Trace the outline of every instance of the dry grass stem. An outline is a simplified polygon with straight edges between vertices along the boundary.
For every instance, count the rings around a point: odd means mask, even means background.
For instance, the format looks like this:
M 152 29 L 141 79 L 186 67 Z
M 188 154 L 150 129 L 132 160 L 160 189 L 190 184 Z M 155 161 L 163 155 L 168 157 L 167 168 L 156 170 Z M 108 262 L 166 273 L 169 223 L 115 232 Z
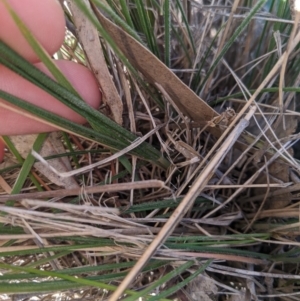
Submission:
M 5 202 L 9 200 L 21 200 L 25 198 L 34 198 L 41 199 L 39 198 L 61 197 L 77 195 L 84 193 L 91 193 L 117 192 L 125 190 L 137 189 L 150 188 L 160 188 L 169 190 L 169 188 L 165 186 L 164 182 L 157 180 L 149 180 L 147 181 L 142 181 L 140 182 L 113 184 L 97 186 L 74 189 L 67 189 L 69 190 L 64 189 L 52 191 L 37 192 L 31 193 L 27 193 L 26 196 L 24 194 L 20 194 L 0 196 L 0 201 Z

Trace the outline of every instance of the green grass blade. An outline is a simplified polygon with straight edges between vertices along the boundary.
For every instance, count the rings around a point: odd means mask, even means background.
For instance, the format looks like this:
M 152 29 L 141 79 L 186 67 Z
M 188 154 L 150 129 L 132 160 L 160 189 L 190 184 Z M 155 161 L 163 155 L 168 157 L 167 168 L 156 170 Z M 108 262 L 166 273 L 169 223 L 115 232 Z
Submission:
M 169 237 L 166 242 L 179 242 L 186 243 L 194 241 L 197 242 L 201 243 L 206 242 L 210 242 L 210 244 L 223 241 L 223 244 L 226 240 L 226 242 L 229 240 L 241 241 L 252 239 L 253 242 L 255 242 L 257 238 L 262 239 L 270 239 L 271 234 L 267 233 L 253 233 L 249 234 L 236 234 L 217 236 L 211 236 L 211 237 L 199 235 L 195 236 L 187 236 L 173 237 Z
M 160 278 L 158 281 L 156 281 L 143 290 L 138 293 L 140 298 L 145 296 L 155 289 L 156 287 L 160 286 L 169 281 L 173 278 L 180 275 L 182 273 L 192 266 L 195 263 L 192 261 L 188 261 L 180 266 L 169 273 Z M 124 299 L 124 301 L 134 301 L 137 299 L 133 299 L 137 296 L 131 296 L 129 297 Z M 161 296 L 158 297 L 160 298 L 155 300 L 161 300 Z M 150 300 L 152 299 L 151 297 Z
M 122 213 L 123 214 L 127 214 L 153 210 L 158 209 L 172 208 L 176 208 L 182 199 L 181 197 L 174 199 L 170 199 L 160 200 L 156 202 L 147 202 L 139 204 L 134 205 L 129 208 L 126 206 L 122 208 L 122 206 L 120 209 Z M 201 206 L 199 205 L 203 206 L 207 201 L 208 204 L 212 203 L 201 197 L 197 197 L 195 201 L 195 204 Z
M 185 12 L 183 8 L 180 0 L 176 0 L 176 4 L 180 11 L 183 20 L 184 26 L 185 24 L 185 29 L 186 29 L 190 40 L 190 44 L 192 45 L 193 54 L 195 55 L 196 53 L 196 48 L 194 38 L 191 32 L 191 29 Z
M 154 32 L 153 27 L 150 20 L 149 14 L 149 10 L 145 8 L 145 4 L 143 0 L 136 0 L 135 3 L 137 10 L 137 21 L 143 33 L 145 34 L 148 46 L 152 53 L 156 55 L 159 59 L 159 54 L 158 47 L 156 41 L 156 37 L 154 36 Z
M 13 144 L 7 136 L 2 136 L 3 139 L 8 147 L 12 153 L 16 158 L 20 164 L 19 166 L 23 166 L 24 160 L 19 153 Z M 38 191 L 43 191 L 43 189 L 40 184 L 32 173 L 30 171 L 29 176 L 29 177 L 33 184 L 34 184 Z M 6 170 L 2 170 L 3 173 Z M 1 175 L 1 170 L 0 173 Z
M 232 94 L 231 94 L 225 97 L 222 97 L 217 100 L 213 102 L 211 102 L 211 105 L 214 106 L 221 103 L 225 102 L 225 101 L 233 98 L 237 98 L 244 97 L 244 93 L 240 92 Z M 261 89 L 260 94 L 269 93 L 278 93 L 279 89 L 278 87 L 271 87 L 269 88 Z M 291 92 L 300 93 L 300 88 L 296 87 L 283 87 L 283 91 L 286 92 Z M 248 91 L 251 93 L 253 93 L 257 90 L 253 89 L 249 89 Z
M 90 273 L 103 272 L 107 272 L 107 274 L 115 273 L 116 270 L 125 269 L 131 268 L 137 261 L 131 261 L 129 262 L 124 262 L 109 264 L 105 264 L 94 266 L 87 266 L 68 268 L 58 271 L 62 274 L 71 275 L 87 274 Z M 18 273 L 8 274 L 9 273 L 2 275 L 0 281 L 18 280 L 25 279 L 43 278 L 43 276 L 32 274 L 30 275 L 22 273 Z M 158 260 L 152 260 L 143 270 L 143 272 L 146 272 L 163 267 L 169 263 L 168 261 Z M 45 258 L 37 261 L 26 266 L 27 267 L 37 266 L 39 262 L 41 264 L 47 259 Z M 60 252 L 52 257 L 54 258 L 58 258 L 64 254 L 71 253 L 66 251 L 64 252 Z M 97 279 L 107 280 L 110 277 L 102 277 Z
M 32 168 L 35 161 L 35 158 L 29 153 L 23 164 L 18 176 L 13 187 L 11 194 L 15 194 L 20 193 L 21 190 Z M 39 134 L 33 145 L 32 149 L 36 151 L 37 152 L 39 152 L 43 145 L 43 144 L 47 137 L 46 133 L 42 134 Z
M 111 285 L 87 279 L 75 277 L 74 276 L 66 275 L 61 273 L 50 271 L 37 270 L 37 269 L 21 267 L 0 263 L 0 267 L 3 269 L 9 270 L 26 272 L 31 274 L 35 274 L 41 276 L 50 277 L 54 277 L 70 281 L 82 286 L 89 286 L 96 287 L 100 289 L 105 289 L 110 291 L 114 291 L 116 288 L 116 286 Z M 137 293 L 126 289 L 126 293 L 130 295 L 137 295 Z M 0 287 L 0 292 L 5 293 L 3 292 L 8 292 L 6 288 L 4 287 Z
M 16 271 L 20 271 L 23 273 L 15 273 L 9 274 L 5 273 L 0 280 L 0 292 L 5 293 L 13 293 L 32 292 L 55 291 L 74 288 L 79 286 L 92 286 L 113 291 L 116 287 L 102 282 L 109 282 L 124 277 L 127 271 L 115 273 L 114 270 L 122 268 L 129 268 L 136 262 L 122 262 L 124 263 L 112 264 L 106 264 L 98 266 L 88 266 L 77 268 L 73 268 L 56 271 L 43 271 L 27 267 L 19 267 L 2 264 L 0 267 L 10 270 Z M 63 280 L 32 282 L 25 283 L 23 282 L 17 284 L 23 284 L 16 287 L 15 283 L 10 283 L 13 281 L 25 280 L 39 278 L 44 278 L 47 277 L 65 279 Z M 143 270 L 143 272 L 148 272 L 166 265 L 168 261 L 157 261 L 150 261 L 148 265 Z M 101 271 L 106 271 L 106 274 L 94 276 L 88 276 L 85 278 L 80 278 L 72 276 L 72 274 L 76 275 L 84 273 L 94 272 L 98 272 Z M 140 294 L 127 289 L 126 294 L 135 296 L 134 297 L 136 301 L 139 295 Z M 56 258 L 65 254 L 62 252 L 52 257 Z M 167 299 L 162 299 L 163 301 L 170 301 Z
M 67 154 L 67 156 L 71 156 L 74 163 L 76 167 L 76 168 L 80 168 L 80 165 L 78 160 L 75 154 L 75 153 L 72 143 L 71 143 L 69 135 L 68 136 L 65 132 L 61 133 L 63 134 L 63 139 L 66 145 L 66 148 L 70 151 Z M 45 159 L 47 160 L 48 159 L 44 158 Z
M 112 8 L 103 2 L 101 1 L 95 0 L 91 0 L 93 3 L 111 17 L 113 21 L 124 29 L 124 30 L 138 41 L 143 44 L 144 44 L 142 40 L 135 30 L 133 29 L 134 27 L 132 22 L 128 23 L 123 21 L 116 13 Z M 75 0 L 76 3 L 78 7 L 82 9 L 83 12 L 87 13 L 91 16 L 90 12 L 85 5 L 78 0 Z M 122 8 L 122 12 L 124 13 L 125 17 L 129 13 L 128 10 L 128 6 L 123 12 L 123 5 Z M 125 2 L 124 5 L 126 5 L 126 1 L 126 0 L 121 1 Z M 127 16 L 129 18 L 131 19 L 131 16 Z M 126 17 L 126 20 L 127 22 L 127 18 Z
M 181 282 L 174 286 L 160 293 L 159 295 L 151 297 L 148 301 L 153 301 L 162 300 L 160 299 L 169 296 L 173 294 L 177 291 L 182 288 L 189 283 L 200 274 L 204 272 L 207 267 L 214 261 L 212 260 L 208 260 L 206 263 L 201 266 L 198 270 Z
M 130 13 L 130 12 L 128 8 L 128 5 L 126 0 L 120 0 L 120 2 L 121 10 L 126 21 L 126 25 L 129 25 L 133 30 L 134 26 Z

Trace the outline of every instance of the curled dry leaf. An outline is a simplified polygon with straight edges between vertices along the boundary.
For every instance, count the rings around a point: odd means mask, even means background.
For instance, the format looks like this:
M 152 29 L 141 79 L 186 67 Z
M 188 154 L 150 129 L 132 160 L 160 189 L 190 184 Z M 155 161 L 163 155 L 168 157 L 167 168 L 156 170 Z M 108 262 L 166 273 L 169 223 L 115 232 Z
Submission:
M 208 121 L 208 126 L 212 127 L 219 126 L 222 128 L 222 127 L 227 126 L 231 123 L 236 116 L 235 110 L 232 108 L 227 108 L 225 112 L 221 113 L 222 114 L 218 116 L 213 118 L 212 120 Z
M 189 159 L 200 158 L 200 154 L 189 145 L 186 143 L 182 141 L 177 141 L 174 146 L 176 150 L 182 154 L 186 159 Z

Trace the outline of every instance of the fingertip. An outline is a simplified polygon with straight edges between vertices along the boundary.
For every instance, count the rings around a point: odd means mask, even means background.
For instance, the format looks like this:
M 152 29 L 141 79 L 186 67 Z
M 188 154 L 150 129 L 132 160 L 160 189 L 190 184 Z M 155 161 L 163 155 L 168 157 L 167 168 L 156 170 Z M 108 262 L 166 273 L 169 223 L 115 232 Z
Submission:
M 42 0 L 44 1 L 36 0 L 7 0 L 10 5 L 22 20 L 36 38 L 50 55 L 54 54 L 60 47 L 63 42 L 65 33 L 65 25 L 64 14 L 58 1 L 50 0 Z M 38 61 L 38 57 L 27 42 L 20 31 L 4 5 L 3 1 L 0 1 L 0 39 L 1 39 L 26 59 L 32 62 Z

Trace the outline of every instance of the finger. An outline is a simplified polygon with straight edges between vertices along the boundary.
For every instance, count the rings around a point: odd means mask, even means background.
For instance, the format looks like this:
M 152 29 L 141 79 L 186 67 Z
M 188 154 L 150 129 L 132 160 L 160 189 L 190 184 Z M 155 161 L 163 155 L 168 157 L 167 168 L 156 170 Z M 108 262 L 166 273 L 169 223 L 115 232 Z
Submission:
M 0 89 L 32 103 L 51 112 L 55 113 L 65 118 L 78 123 L 83 123 L 86 121 L 82 117 L 41 89 L 3 66 L 0 65 Z M 85 67 L 70 61 L 56 61 L 58 66 L 85 101 L 96 109 L 99 105 L 101 100 L 101 95 L 96 81 L 92 73 Z M 46 132 L 55 130 L 55 128 L 37 121 L 30 118 L 0 107 L 0 135 L 16 135 Z M 44 71 L 45 67 L 40 63 L 36 65 Z M 0 103 L 4 101 L 0 99 Z
M 65 24 L 64 15 L 59 3 L 55 0 L 7 0 L 7 1 L 45 49 L 51 55 L 57 51 L 63 42 L 65 31 Z M 3 0 L 0 0 L 0 39 L 1 39 L 21 55 L 32 62 L 36 62 L 39 60 L 21 33 L 8 12 L 3 3 Z

